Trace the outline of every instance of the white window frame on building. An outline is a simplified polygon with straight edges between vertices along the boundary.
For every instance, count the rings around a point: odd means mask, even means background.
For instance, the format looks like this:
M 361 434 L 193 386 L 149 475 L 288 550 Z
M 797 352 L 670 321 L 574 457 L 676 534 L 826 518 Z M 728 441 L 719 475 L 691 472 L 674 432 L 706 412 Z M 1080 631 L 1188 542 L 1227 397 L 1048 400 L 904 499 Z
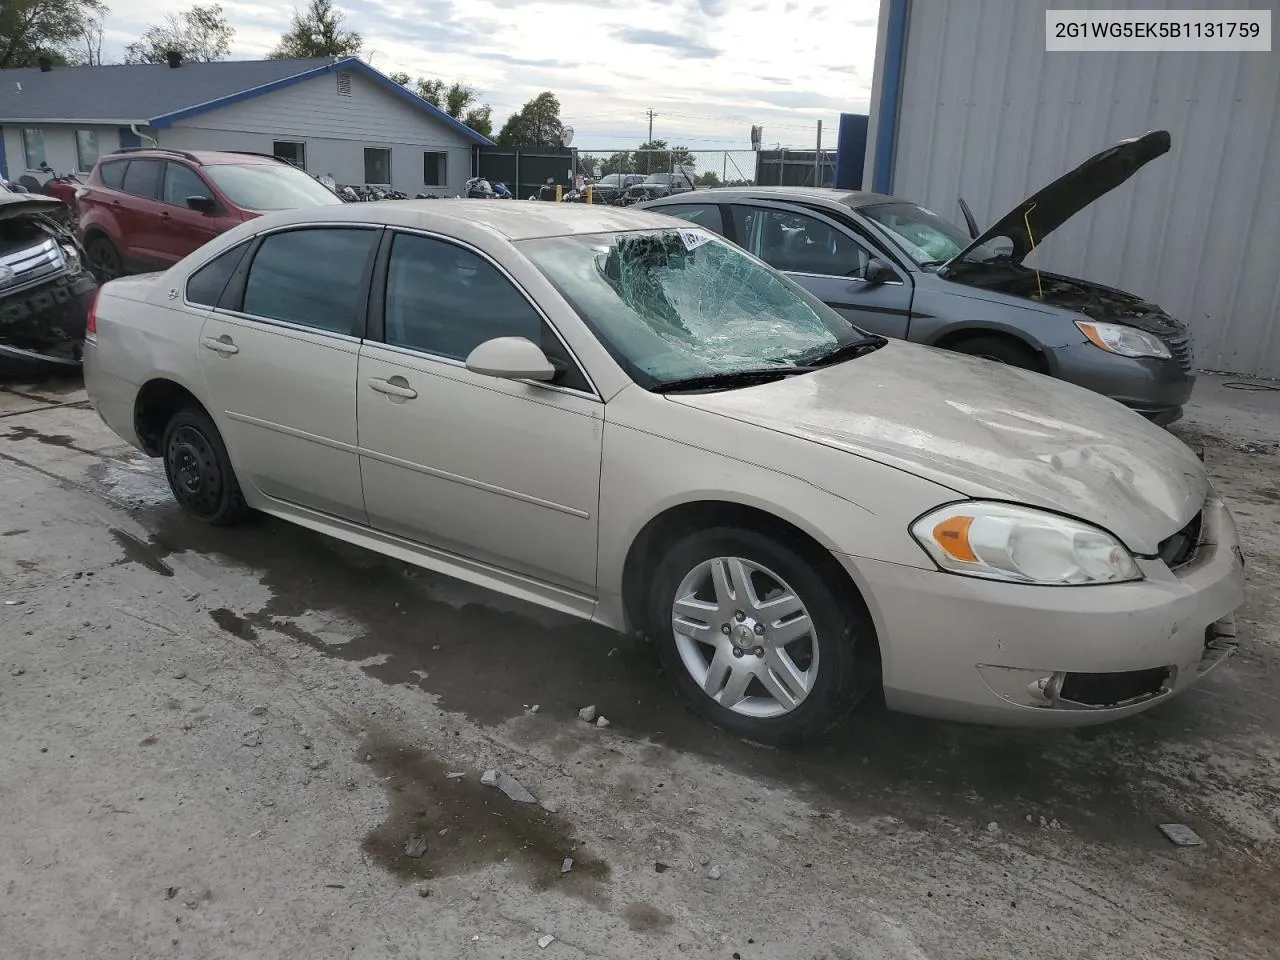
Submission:
M 273 144 L 272 154 L 277 158 L 285 161 L 305 171 L 306 167 L 306 143 L 302 141 L 276 140 Z M 282 147 L 286 149 L 282 151 Z
M 77 129 L 74 133 L 76 151 L 77 171 L 83 173 L 91 172 L 100 155 L 99 137 L 97 130 Z
M 425 187 L 446 187 L 448 183 L 448 151 L 424 151 L 423 158 L 423 181 Z M 428 175 L 429 162 L 435 157 L 436 178 L 432 179 Z
M 392 152 L 390 147 L 365 147 L 363 151 L 363 163 L 364 183 L 369 184 L 390 186 L 392 173 Z M 386 180 L 370 179 L 370 153 L 378 153 L 385 154 L 386 160 Z
M 37 128 L 22 128 L 21 135 L 24 157 L 24 161 L 27 170 L 39 170 L 46 159 L 45 146 L 43 136 L 43 131 Z M 38 152 L 38 156 L 33 155 Z

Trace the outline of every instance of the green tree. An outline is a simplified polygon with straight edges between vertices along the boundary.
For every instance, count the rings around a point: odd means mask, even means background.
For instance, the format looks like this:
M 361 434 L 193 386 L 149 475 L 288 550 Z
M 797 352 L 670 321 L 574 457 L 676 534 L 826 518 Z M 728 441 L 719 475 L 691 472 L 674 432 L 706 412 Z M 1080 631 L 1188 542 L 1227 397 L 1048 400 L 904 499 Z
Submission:
M 66 64 L 74 50 L 83 40 L 90 23 L 107 12 L 107 7 L 99 0 L 3 0 L 0 4 L 0 69 L 34 66 L 40 56 L 46 56 L 58 63 Z
M 412 80 L 409 74 L 403 71 L 394 71 L 387 75 L 394 82 L 401 86 L 408 87 Z
M 167 13 L 159 24 L 150 25 L 139 40 L 125 47 L 125 63 L 164 63 L 170 51 L 180 52 L 185 60 L 197 62 L 211 62 L 223 59 L 228 55 L 235 30 L 228 23 L 220 4 L 215 3 L 205 6 L 197 4 L 180 13 Z
M 271 59 L 299 59 L 354 56 L 359 54 L 363 46 L 363 38 L 358 32 L 343 28 L 346 15 L 329 0 L 310 0 L 305 11 L 294 10 L 290 28 L 281 38 L 278 44 L 267 56 Z
M 636 171 L 636 157 L 629 151 L 620 151 L 612 154 L 601 163 L 602 173 L 606 175 L 617 173 L 631 173 Z
M 676 166 L 696 167 L 696 160 L 687 147 L 678 145 L 670 147 L 667 141 L 662 139 L 655 139 L 641 144 L 636 154 L 637 173 L 673 172 Z
M 413 81 L 407 72 L 398 71 L 389 75 L 392 80 L 409 89 L 421 98 L 487 138 L 492 132 L 492 110 L 489 105 L 481 103 L 479 91 L 458 81 L 448 84 L 439 79 L 421 78 Z
M 560 102 L 551 92 L 547 91 L 530 100 L 518 111 L 510 116 L 495 139 L 499 145 L 510 147 L 561 147 L 565 127 L 560 118 Z

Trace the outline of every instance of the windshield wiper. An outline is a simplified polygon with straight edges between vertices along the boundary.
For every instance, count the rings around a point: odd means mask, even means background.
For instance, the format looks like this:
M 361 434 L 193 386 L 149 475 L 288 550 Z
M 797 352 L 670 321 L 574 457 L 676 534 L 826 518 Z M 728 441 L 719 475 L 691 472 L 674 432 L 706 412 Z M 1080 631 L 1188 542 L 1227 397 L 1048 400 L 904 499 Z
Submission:
M 817 368 L 810 366 L 780 366 L 745 370 L 729 371 L 684 378 L 656 385 L 650 390 L 657 393 L 666 393 L 686 390 L 715 389 L 729 389 L 764 384 L 797 374 L 810 372 Z
M 887 338 L 875 335 L 867 335 L 841 345 L 826 354 L 808 360 L 809 368 L 815 368 L 834 364 L 857 357 L 880 348 L 888 342 Z

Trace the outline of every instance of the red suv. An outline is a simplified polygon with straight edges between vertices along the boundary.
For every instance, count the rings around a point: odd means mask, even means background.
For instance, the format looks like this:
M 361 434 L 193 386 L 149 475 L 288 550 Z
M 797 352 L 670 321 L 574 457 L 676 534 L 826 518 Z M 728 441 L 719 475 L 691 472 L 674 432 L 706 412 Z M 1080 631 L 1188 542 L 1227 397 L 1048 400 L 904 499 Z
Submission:
M 128 273 L 166 269 L 214 237 L 240 223 L 270 211 L 344 202 L 313 177 L 284 161 L 265 155 L 228 152 L 193 152 L 156 148 L 131 148 L 99 158 L 86 184 L 75 191 L 80 231 L 91 267 L 101 283 Z

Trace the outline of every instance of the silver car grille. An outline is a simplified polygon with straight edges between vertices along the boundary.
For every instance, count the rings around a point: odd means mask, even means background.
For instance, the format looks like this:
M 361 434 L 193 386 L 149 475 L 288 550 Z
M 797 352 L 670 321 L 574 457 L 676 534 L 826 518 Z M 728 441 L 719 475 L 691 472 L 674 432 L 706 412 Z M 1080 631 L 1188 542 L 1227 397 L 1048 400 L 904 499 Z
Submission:
M 57 272 L 63 268 L 64 260 L 62 253 L 54 239 L 50 238 L 39 244 L 28 248 L 0 256 L 0 289 L 7 291 L 27 286 Z
M 1184 334 L 1177 337 L 1169 338 L 1166 341 L 1174 358 L 1185 372 L 1191 372 L 1194 360 L 1194 351 L 1192 339 L 1189 334 Z

